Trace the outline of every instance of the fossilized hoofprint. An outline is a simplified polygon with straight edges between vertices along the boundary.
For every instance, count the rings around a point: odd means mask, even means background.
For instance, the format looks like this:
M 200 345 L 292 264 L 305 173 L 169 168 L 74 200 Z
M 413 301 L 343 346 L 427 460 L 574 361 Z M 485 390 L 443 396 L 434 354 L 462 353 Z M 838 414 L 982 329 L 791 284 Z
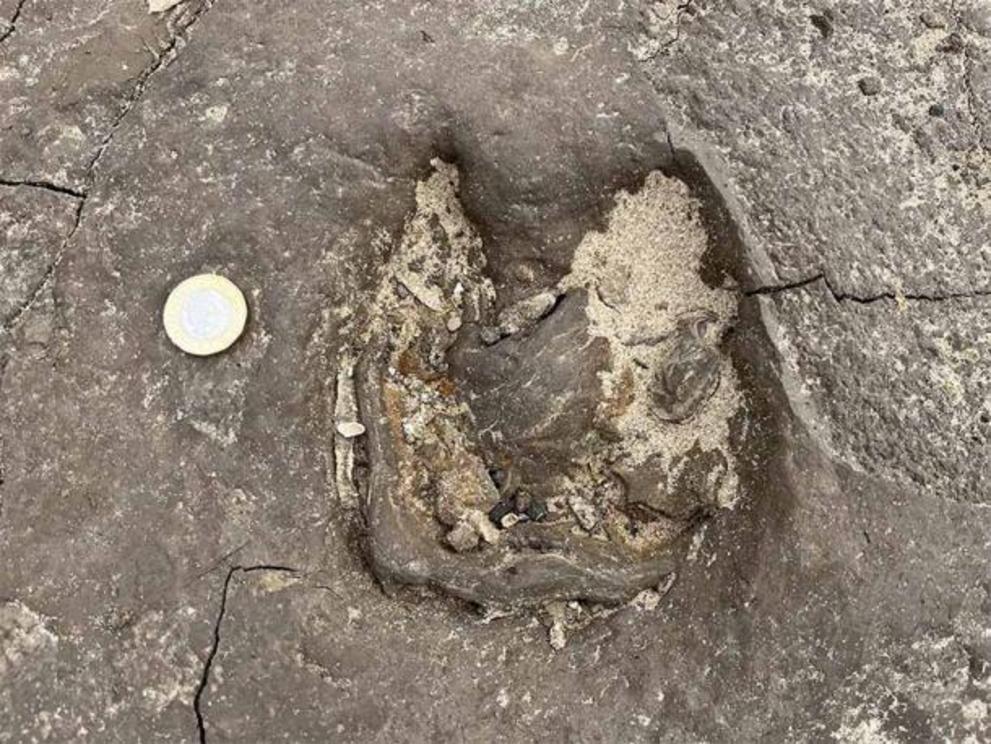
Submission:
M 458 201 L 458 172 L 454 166 L 434 160 L 434 172 L 417 187 L 417 208 L 385 267 L 361 340 L 362 353 L 355 379 L 363 423 L 369 428 L 365 448 L 370 472 L 359 501 L 368 529 L 368 548 L 374 570 L 382 582 L 428 585 L 481 604 L 519 605 L 573 598 L 615 604 L 659 583 L 669 574 L 701 519 L 734 503 L 739 486 L 730 442 L 730 420 L 742 409 L 742 398 L 732 362 L 719 342 L 736 317 L 736 294 L 705 285 L 698 272 L 708 239 L 695 202 L 683 182 L 652 172 L 638 193 L 619 193 L 606 230 L 588 234 L 576 250 L 571 272 L 554 287 L 538 289 L 505 308 L 486 272 L 485 246 Z

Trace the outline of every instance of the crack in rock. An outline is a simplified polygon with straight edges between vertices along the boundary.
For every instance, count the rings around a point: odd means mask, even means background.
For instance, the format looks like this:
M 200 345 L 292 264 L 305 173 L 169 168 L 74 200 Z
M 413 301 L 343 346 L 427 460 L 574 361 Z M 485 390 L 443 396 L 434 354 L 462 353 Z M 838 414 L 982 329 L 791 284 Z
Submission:
M 86 194 L 82 191 L 65 186 L 42 180 L 13 180 L 0 177 L 0 186 L 38 188 L 62 195 L 69 196 L 73 198 L 82 199 L 86 198 Z
M 14 12 L 6 23 L 7 27 L 3 32 L 0 32 L 0 44 L 7 40 L 13 33 L 16 29 L 16 25 L 27 0 L 20 0 L 14 8 Z
M 943 293 L 907 293 L 899 291 L 890 291 L 869 295 L 862 295 L 836 290 L 825 273 L 820 272 L 810 277 L 790 283 L 760 287 L 744 291 L 745 296 L 773 295 L 804 288 L 820 282 L 838 303 L 849 302 L 866 305 L 886 300 L 895 302 L 910 301 L 938 302 L 991 296 L 991 288 L 955 291 Z
M 260 564 L 248 566 L 237 565 L 230 567 L 225 577 L 222 589 L 220 605 L 213 629 L 213 640 L 204 665 L 202 674 L 193 699 L 193 708 L 197 723 L 200 744 L 205 744 L 207 740 L 206 722 L 202 709 L 202 700 L 208 685 L 212 668 L 220 646 L 221 638 L 221 628 L 227 609 L 227 604 L 231 586 L 234 576 L 239 572 L 246 574 L 267 571 L 287 573 L 297 573 L 298 569 L 284 566 L 269 564 Z
M 120 126 L 143 96 L 149 81 L 159 70 L 169 65 L 177 56 L 180 49 L 192 27 L 211 9 L 216 0 L 204 0 L 201 4 L 188 12 L 184 12 L 179 16 L 174 28 L 172 39 L 154 61 L 140 73 L 120 112 L 111 123 L 110 128 L 87 167 L 86 172 L 87 183 L 91 180 L 94 171 Z
M 644 41 L 641 49 L 637 50 L 637 57 L 640 62 L 651 62 L 668 53 L 681 38 L 682 32 L 682 22 L 685 16 L 691 12 L 694 0 L 686 0 L 675 5 L 673 18 L 670 23 L 673 28 L 673 35 L 664 42 L 658 38 L 659 29 L 655 27 L 658 12 L 654 6 L 660 3 L 653 3 L 651 9 L 640 12 L 646 17 L 640 22 L 641 32 L 641 37 Z M 647 20 L 646 16 L 651 16 L 651 21 Z M 669 20 L 662 17 L 661 20 Z
M 183 11 L 178 18 L 171 41 L 152 63 L 140 73 L 121 110 L 111 123 L 110 128 L 87 165 L 84 177 L 84 187 L 78 190 L 41 180 L 12 181 L 0 179 L 2 185 L 35 187 L 70 196 L 79 200 L 73 224 L 61 245 L 53 261 L 25 302 L 21 303 L 10 316 L 0 324 L 0 333 L 13 330 L 27 311 L 31 308 L 52 280 L 70 242 L 82 223 L 86 204 L 93 185 L 95 170 L 123 122 L 143 96 L 152 77 L 175 59 L 190 30 L 214 4 L 215 0 L 204 0 L 201 4 L 189 12 Z M 25 2 L 22 0 L 15 13 L 15 20 Z
M 16 328 L 21 319 L 35 303 L 50 283 L 70 241 L 78 229 L 81 223 L 86 196 L 79 196 L 73 220 L 73 224 L 62 243 L 52 263 L 50 264 L 34 289 L 26 299 L 18 305 L 10 315 L 0 323 L 0 333 L 11 332 Z

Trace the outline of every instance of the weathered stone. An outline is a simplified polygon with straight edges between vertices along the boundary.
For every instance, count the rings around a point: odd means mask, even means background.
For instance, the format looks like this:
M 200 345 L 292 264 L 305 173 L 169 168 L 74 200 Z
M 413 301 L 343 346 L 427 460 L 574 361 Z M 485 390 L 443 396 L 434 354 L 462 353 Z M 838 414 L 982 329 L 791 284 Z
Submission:
M 448 532 L 445 538 L 448 544 L 457 552 L 461 553 L 468 552 L 477 548 L 479 543 L 479 536 L 475 529 L 471 525 L 466 522 L 460 522 Z
M 627 503 L 646 507 L 657 512 L 664 512 L 669 505 L 667 501 L 668 493 L 668 472 L 663 454 L 656 454 L 640 465 L 633 467 L 620 467 L 615 470 L 625 485 L 625 495 Z
M 573 494 L 568 496 L 568 505 L 583 529 L 592 533 L 599 524 L 600 518 L 594 506 L 589 500 L 578 494 Z
M 594 415 L 600 394 L 599 374 L 609 362 L 605 340 L 589 337 L 584 309 L 587 298 L 583 292 L 573 292 L 564 297 L 553 312 L 527 333 L 508 337 L 493 346 L 463 344 L 452 349 L 452 371 L 460 386 L 470 392 L 469 404 L 492 461 L 507 459 L 518 474 L 518 484 L 537 490 L 546 487 L 548 479 L 564 468 L 581 446 L 583 433 L 593 430 Z
M 699 512 L 712 511 L 717 508 L 721 483 L 727 475 L 727 463 L 725 455 L 719 450 L 703 450 L 698 444 L 672 464 L 673 477 L 667 499 L 659 505 L 659 510 L 670 516 L 680 519 L 690 518 Z
M 715 392 L 719 384 L 721 361 L 718 351 L 712 347 L 712 340 L 706 337 L 715 319 L 710 313 L 696 313 L 680 320 L 678 327 L 659 352 L 650 389 L 655 403 L 657 416 L 665 421 L 682 422 L 696 413 Z
M 41 286 L 60 254 L 63 242 L 68 238 L 73 228 L 79 200 L 70 196 L 27 186 L 11 187 L 0 185 L 0 236 L 3 242 L 0 251 L 0 326 L 5 325 L 22 312 Z

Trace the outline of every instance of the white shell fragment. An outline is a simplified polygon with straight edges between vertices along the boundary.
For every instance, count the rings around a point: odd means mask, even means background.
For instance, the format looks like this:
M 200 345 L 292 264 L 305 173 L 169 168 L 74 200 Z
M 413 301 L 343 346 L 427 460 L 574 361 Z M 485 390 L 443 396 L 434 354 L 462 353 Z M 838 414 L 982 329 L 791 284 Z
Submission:
M 231 346 L 242 334 L 247 320 L 247 306 L 244 296 L 238 287 L 222 276 L 211 274 L 200 274 L 184 280 L 173 289 L 166 301 L 163 311 L 163 321 L 168 338 L 178 347 L 191 355 L 206 356 L 222 352 Z
M 341 421 L 336 424 L 336 430 L 342 437 L 350 439 L 363 435 L 367 428 L 359 422 L 353 421 Z
M 184 0 L 148 0 L 149 13 L 161 13 L 167 11 Z

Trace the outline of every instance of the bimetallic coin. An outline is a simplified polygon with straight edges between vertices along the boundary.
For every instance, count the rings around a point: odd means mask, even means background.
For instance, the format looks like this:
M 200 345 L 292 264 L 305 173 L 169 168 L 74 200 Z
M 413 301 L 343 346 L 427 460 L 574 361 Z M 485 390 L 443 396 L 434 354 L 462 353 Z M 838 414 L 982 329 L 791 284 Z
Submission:
M 182 350 L 192 355 L 206 356 L 222 352 L 231 346 L 242 334 L 247 320 L 247 306 L 244 296 L 238 287 L 224 277 L 212 274 L 202 274 L 188 278 L 176 286 L 169 295 L 163 310 L 163 321 L 166 333 L 171 341 Z

